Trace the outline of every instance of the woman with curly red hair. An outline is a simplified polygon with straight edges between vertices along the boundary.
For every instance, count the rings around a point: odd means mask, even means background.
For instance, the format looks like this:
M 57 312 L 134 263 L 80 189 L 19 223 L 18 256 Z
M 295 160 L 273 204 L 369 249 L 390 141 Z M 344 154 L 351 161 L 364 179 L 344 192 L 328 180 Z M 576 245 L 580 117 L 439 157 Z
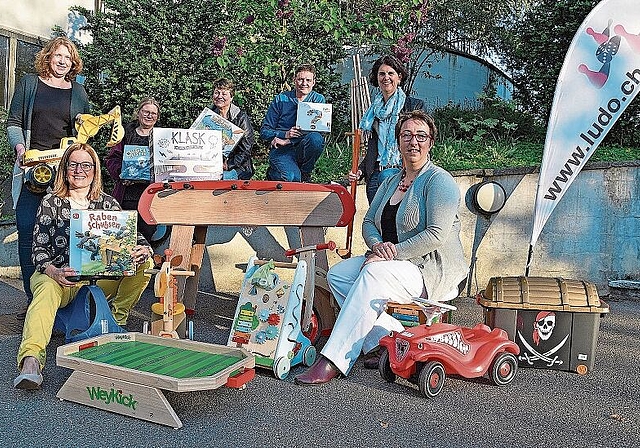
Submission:
M 7 121 L 7 133 L 10 146 L 14 149 L 16 158 L 14 170 L 12 189 L 18 235 L 18 249 L 24 287 L 29 304 L 32 299 L 29 282 L 35 268 L 31 260 L 32 246 L 32 234 L 35 223 L 36 211 L 46 191 L 31 191 L 23 181 L 25 169 L 23 158 L 26 150 L 48 150 L 60 147 L 61 138 L 75 135 L 75 120 L 81 114 L 88 113 L 90 106 L 86 91 L 75 79 L 84 66 L 73 42 L 66 37 L 57 37 L 48 42 L 36 56 L 35 65 L 36 74 L 27 74 L 17 84 L 11 104 Z

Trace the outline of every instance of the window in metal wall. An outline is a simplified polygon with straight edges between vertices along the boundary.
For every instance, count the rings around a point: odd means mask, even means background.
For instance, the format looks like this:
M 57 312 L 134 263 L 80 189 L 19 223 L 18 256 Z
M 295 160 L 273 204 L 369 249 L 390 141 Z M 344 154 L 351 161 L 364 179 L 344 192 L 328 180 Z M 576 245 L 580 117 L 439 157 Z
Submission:
M 0 67 L 2 68 L 0 71 L 0 107 L 7 105 L 8 89 L 8 72 L 9 43 L 9 39 L 5 36 L 0 35 Z
M 41 46 L 23 41 L 19 39 L 17 41 L 16 61 L 15 80 L 16 82 L 20 80 L 25 73 L 35 73 L 34 63 L 36 54 L 41 50 Z
M 35 73 L 34 64 L 36 53 L 42 48 L 43 44 L 46 39 L 36 36 L 30 36 L 15 30 L 0 27 L 0 107 L 8 108 L 17 82 L 18 82 L 25 73 Z

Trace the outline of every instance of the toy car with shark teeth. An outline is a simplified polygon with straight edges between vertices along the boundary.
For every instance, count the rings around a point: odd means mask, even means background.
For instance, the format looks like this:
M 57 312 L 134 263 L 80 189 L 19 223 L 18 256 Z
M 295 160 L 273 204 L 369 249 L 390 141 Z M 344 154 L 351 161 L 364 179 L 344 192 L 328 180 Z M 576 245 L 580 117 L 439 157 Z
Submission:
M 398 375 L 419 386 L 420 392 L 428 398 L 436 397 L 441 391 L 447 375 L 459 375 L 466 378 L 474 378 L 481 377 L 488 373 L 489 378 L 493 384 L 500 386 L 506 385 L 512 382 L 518 369 L 517 356 L 521 350 L 515 342 L 509 340 L 506 332 L 499 328 L 492 329 L 481 323 L 471 328 L 444 323 L 435 323 L 429 326 L 424 325 L 408 328 L 401 332 L 393 332 L 379 341 L 382 349 L 378 368 L 383 380 L 394 383 Z M 437 307 L 456 308 L 434 302 Z

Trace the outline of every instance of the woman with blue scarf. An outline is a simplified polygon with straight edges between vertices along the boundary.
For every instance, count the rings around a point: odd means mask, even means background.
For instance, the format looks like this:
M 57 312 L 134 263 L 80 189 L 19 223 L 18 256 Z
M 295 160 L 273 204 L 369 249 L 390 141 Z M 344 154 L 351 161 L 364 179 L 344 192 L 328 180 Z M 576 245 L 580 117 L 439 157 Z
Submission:
M 370 82 L 375 88 L 372 103 L 363 116 L 359 127 L 369 135 L 367 151 L 365 157 L 361 163 L 357 173 L 349 173 L 349 181 L 359 180 L 364 177 L 367 185 L 367 197 L 370 204 L 383 180 L 399 171 L 402 166 L 394 129 L 400 113 L 425 108 L 422 100 L 407 96 L 401 87 L 407 79 L 408 72 L 401 62 L 394 56 L 388 55 L 380 58 L 375 62 L 369 75 Z

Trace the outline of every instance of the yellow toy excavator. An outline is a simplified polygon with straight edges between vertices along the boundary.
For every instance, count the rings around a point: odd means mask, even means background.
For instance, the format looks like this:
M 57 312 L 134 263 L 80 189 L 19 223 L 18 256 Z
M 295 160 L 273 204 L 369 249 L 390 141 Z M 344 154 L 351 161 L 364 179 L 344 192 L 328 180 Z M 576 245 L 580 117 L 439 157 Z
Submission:
M 28 189 L 35 193 L 40 193 L 46 190 L 53 182 L 58 164 L 65 150 L 73 143 L 86 143 L 90 137 L 96 135 L 100 128 L 110 122 L 112 126 L 107 147 L 112 147 L 122 140 L 125 132 L 122 123 L 120 106 L 116 106 L 107 113 L 100 115 L 81 114 L 76 123 L 77 137 L 66 137 L 61 139 L 59 148 L 48 150 L 27 150 L 24 155 L 23 163 L 26 167 L 24 181 Z

